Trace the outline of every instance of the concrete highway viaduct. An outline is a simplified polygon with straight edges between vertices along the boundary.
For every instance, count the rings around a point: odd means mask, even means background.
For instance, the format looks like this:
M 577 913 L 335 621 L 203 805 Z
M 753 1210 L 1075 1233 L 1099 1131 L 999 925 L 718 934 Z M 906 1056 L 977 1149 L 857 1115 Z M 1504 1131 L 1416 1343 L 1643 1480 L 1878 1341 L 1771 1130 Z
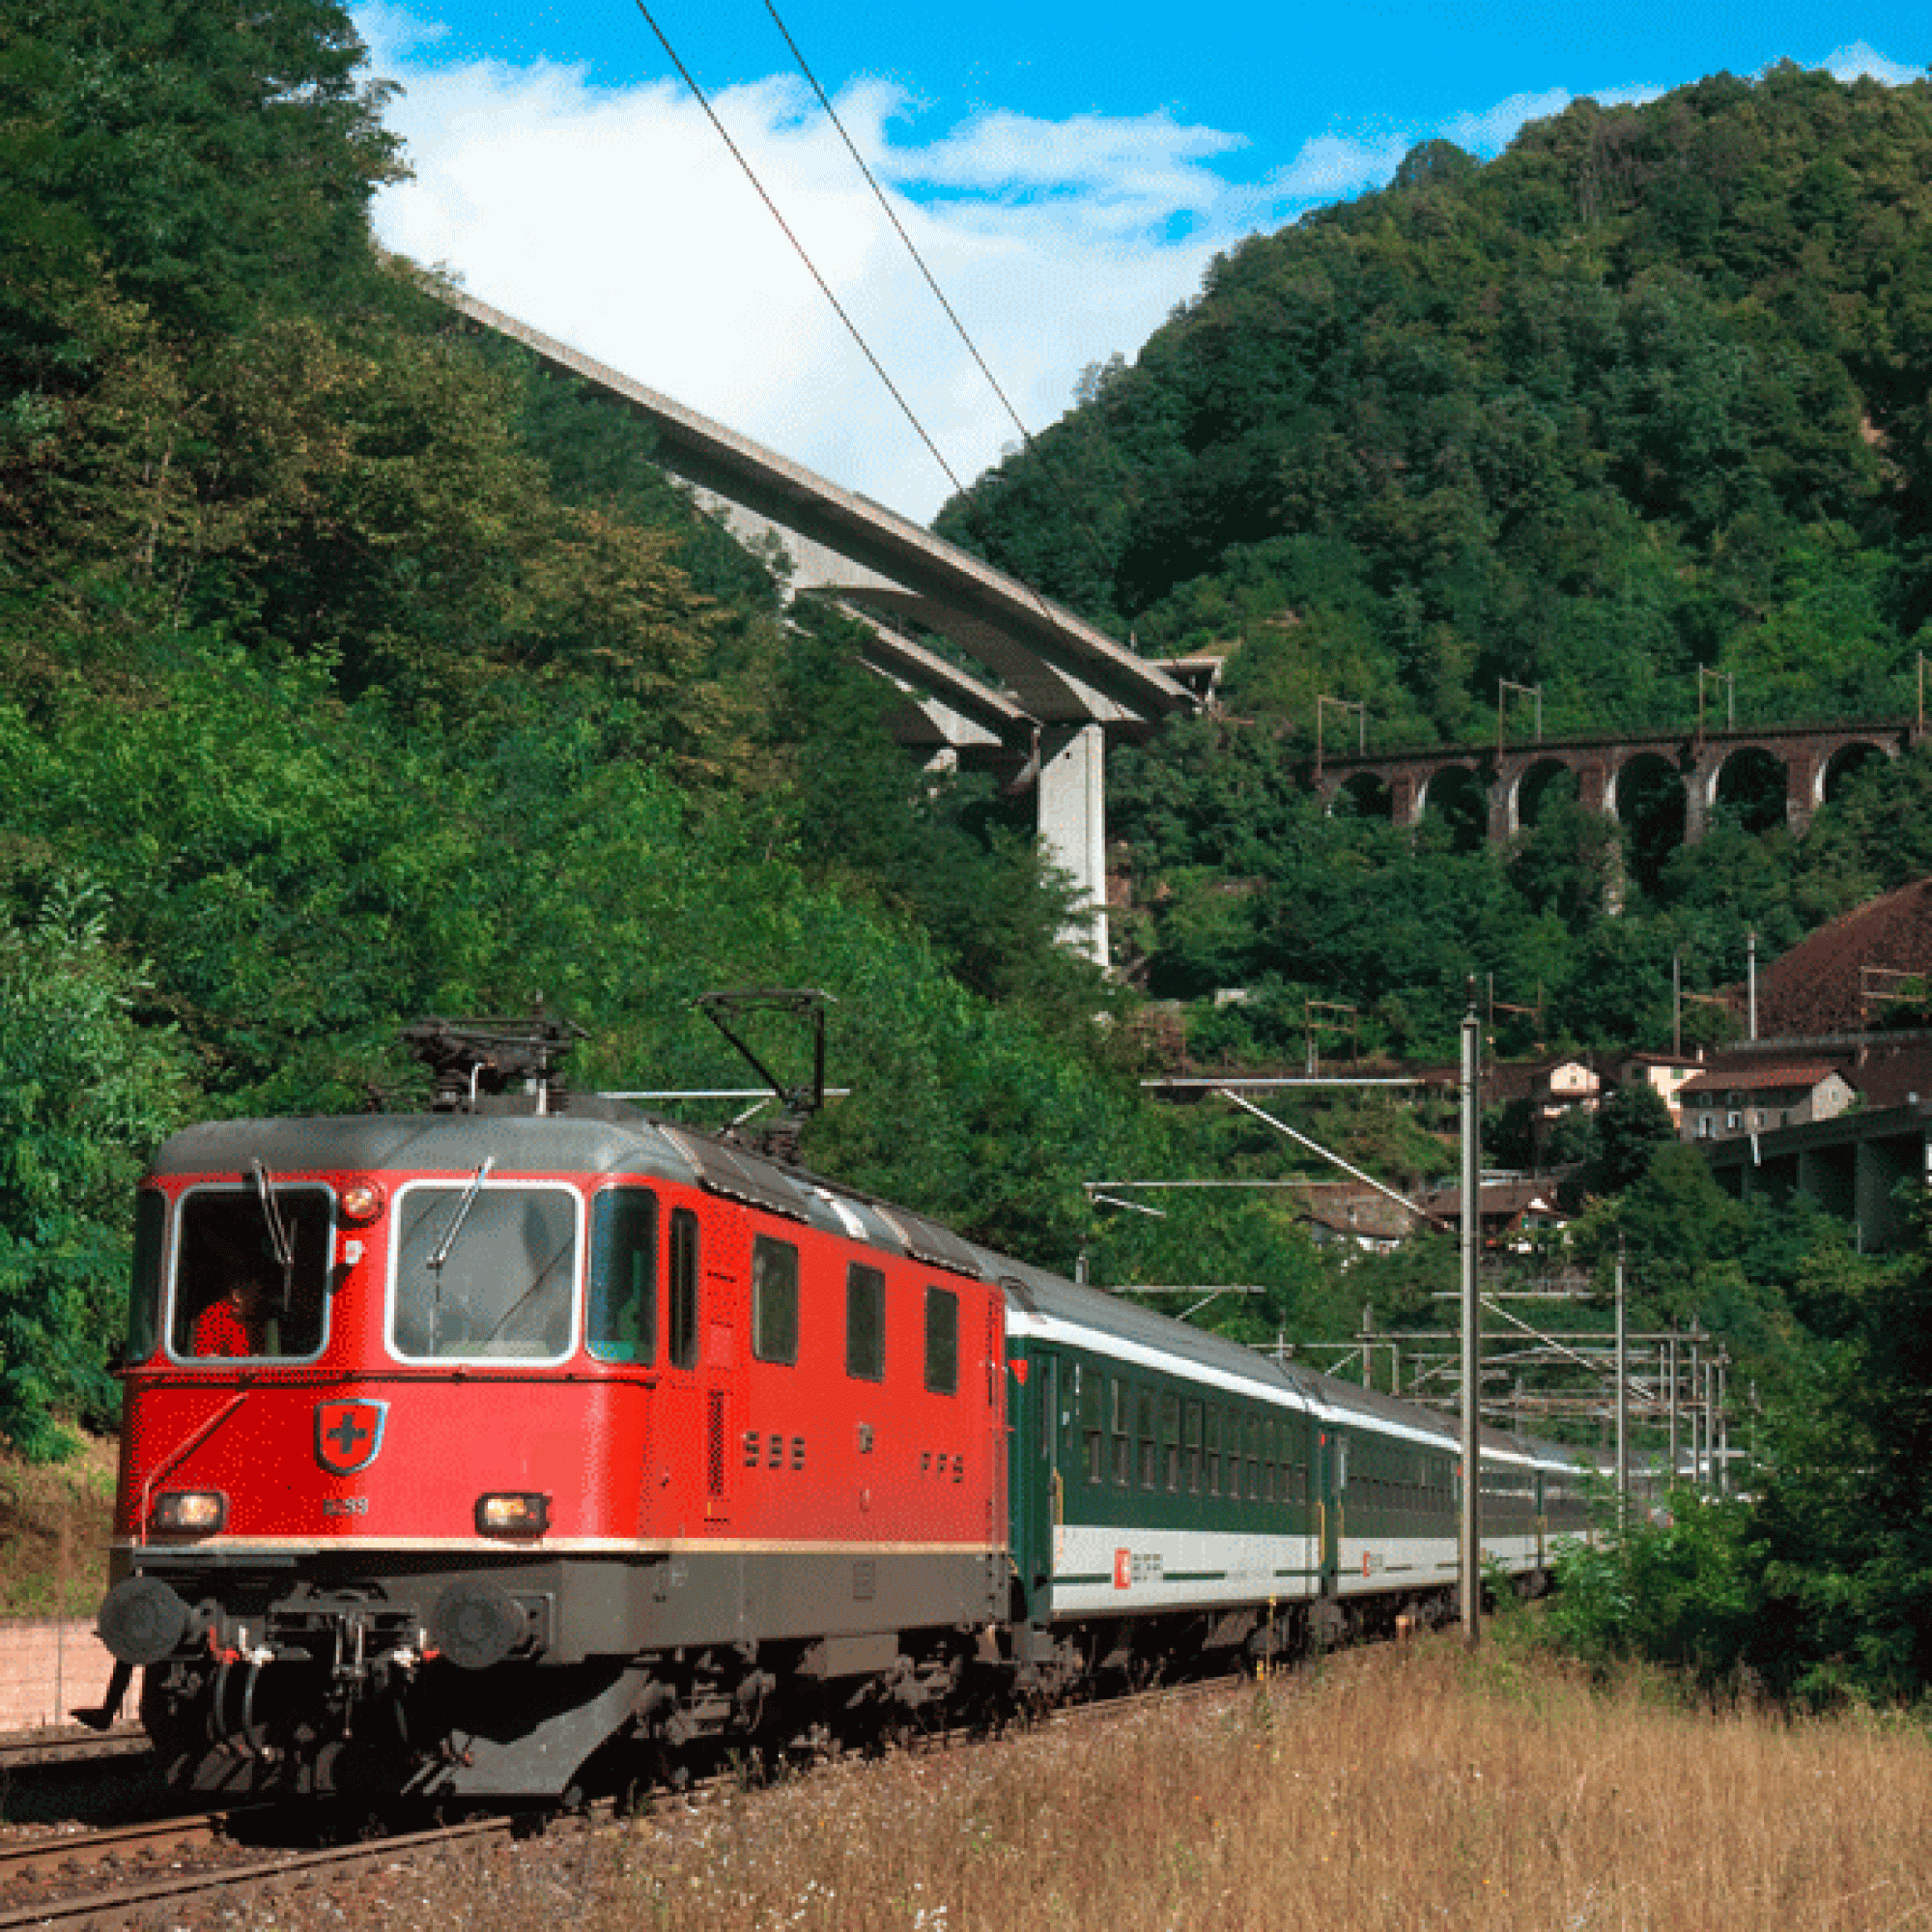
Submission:
M 1924 730 L 1918 721 L 1894 719 L 1813 725 L 1746 726 L 1551 739 L 1526 744 L 1441 747 L 1423 752 L 1323 756 L 1303 768 L 1302 779 L 1332 808 L 1346 793 L 1362 812 L 1384 812 L 1397 826 L 1413 827 L 1432 809 L 1457 808 L 1465 817 L 1483 814 L 1489 839 L 1502 844 L 1532 821 L 1544 789 L 1560 774 L 1574 775 L 1580 806 L 1613 819 L 1626 819 L 1632 792 L 1681 789 L 1685 843 L 1695 843 L 1707 834 L 1715 809 L 1745 788 L 1762 798 L 1767 781 L 1783 788 L 1782 821 L 1795 836 L 1804 833 L 1816 811 L 1849 772 L 1871 757 L 1894 757 L 1916 745 Z
M 866 628 L 865 662 L 905 694 L 899 737 L 924 753 L 993 766 L 1009 783 L 1035 786 L 1038 834 L 1054 863 L 1069 875 L 1090 917 L 1077 941 L 1107 964 L 1104 772 L 1107 742 L 1149 735 L 1166 718 L 1198 708 L 1190 686 L 1017 581 L 867 498 L 838 485 L 460 291 L 443 290 L 443 298 L 478 327 L 523 344 L 548 368 L 582 381 L 642 421 L 649 435 L 642 455 L 688 485 L 699 505 L 749 543 L 780 543 L 791 562 L 790 594 L 830 596 Z M 980 676 L 920 640 L 924 635 L 942 637 L 982 672 Z

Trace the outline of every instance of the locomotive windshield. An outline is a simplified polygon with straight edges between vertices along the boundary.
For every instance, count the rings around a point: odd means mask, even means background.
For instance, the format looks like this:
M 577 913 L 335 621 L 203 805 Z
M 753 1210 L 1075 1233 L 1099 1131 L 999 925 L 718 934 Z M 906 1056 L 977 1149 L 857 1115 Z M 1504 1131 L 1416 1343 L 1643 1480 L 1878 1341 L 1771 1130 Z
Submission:
M 331 1194 L 319 1185 L 245 1186 L 218 1185 L 194 1188 L 184 1197 L 180 1212 L 170 1344 L 176 1356 L 197 1359 L 309 1357 L 323 1345 L 331 1239 Z
M 577 1199 L 566 1187 L 440 1183 L 407 1187 L 399 1204 L 391 1334 L 398 1353 L 413 1357 L 509 1357 L 547 1359 L 565 1354 L 571 1343 L 578 1238 Z

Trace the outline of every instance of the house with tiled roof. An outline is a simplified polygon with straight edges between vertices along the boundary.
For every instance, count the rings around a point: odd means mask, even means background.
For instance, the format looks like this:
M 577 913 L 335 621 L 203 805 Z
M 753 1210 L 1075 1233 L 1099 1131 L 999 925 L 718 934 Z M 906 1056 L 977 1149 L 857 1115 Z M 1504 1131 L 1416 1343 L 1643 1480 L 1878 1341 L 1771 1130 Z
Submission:
M 1829 1120 L 1852 1107 L 1860 1094 L 1839 1067 L 1824 1060 L 1764 1060 L 1751 1063 L 1713 1065 L 1679 1087 L 1680 1137 L 1690 1141 L 1716 1141 Z

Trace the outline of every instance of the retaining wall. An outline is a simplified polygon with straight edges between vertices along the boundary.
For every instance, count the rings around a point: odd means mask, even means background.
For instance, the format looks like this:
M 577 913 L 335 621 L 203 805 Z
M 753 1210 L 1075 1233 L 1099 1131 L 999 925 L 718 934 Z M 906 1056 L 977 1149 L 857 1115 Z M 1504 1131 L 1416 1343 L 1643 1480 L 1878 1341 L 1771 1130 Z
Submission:
M 69 1722 L 72 1708 L 98 1706 L 102 1702 L 113 1662 L 96 1634 L 91 1620 L 0 1622 L 0 1732 L 21 1731 Z

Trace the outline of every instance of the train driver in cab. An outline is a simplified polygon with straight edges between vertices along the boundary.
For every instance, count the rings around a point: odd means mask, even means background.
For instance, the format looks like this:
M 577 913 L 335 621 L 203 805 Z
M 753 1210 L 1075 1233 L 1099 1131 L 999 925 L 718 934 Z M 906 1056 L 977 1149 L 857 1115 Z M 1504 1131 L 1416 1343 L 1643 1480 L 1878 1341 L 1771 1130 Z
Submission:
M 223 1292 L 199 1313 L 192 1331 L 192 1353 L 196 1358 L 258 1356 L 270 1351 L 267 1337 L 269 1310 L 267 1293 L 259 1277 L 240 1269 L 228 1273 Z

